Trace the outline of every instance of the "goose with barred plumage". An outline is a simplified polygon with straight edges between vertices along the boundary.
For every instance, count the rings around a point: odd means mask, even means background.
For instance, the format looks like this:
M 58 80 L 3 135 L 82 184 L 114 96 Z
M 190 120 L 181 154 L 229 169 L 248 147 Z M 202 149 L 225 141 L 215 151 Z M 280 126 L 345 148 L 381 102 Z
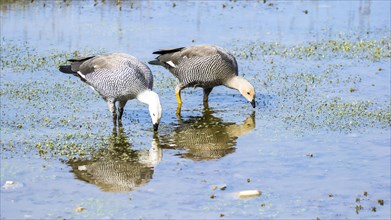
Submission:
M 149 105 L 149 111 L 155 132 L 157 130 L 161 118 L 162 110 L 159 97 L 156 93 L 152 91 L 153 83 L 153 76 L 149 68 L 143 63 L 136 58 L 130 55 L 122 53 L 113 53 L 103 55 L 95 56 L 74 58 L 69 60 L 72 64 L 68 65 L 62 65 L 59 69 L 62 73 L 72 74 L 77 77 L 97 91 L 107 103 L 112 115 L 115 127 L 117 122 L 122 123 L 122 117 L 125 106 L 128 100 L 137 99 L 141 102 L 145 103 Z M 116 104 L 118 101 L 118 111 Z
M 208 97 L 212 90 L 216 86 L 223 85 L 239 91 L 251 104 L 255 109 L 255 92 L 254 88 L 247 80 L 242 77 L 238 76 L 238 66 L 235 57 L 225 49 L 214 45 L 197 45 L 195 46 L 183 47 L 171 49 L 163 49 L 152 53 L 160 55 L 154 60 L 149 62 L 149 64 L 162 66 L 170 71 L 175 77 L 179 79 L 179 84 L 177 84 L 175 91 L 178 103 L 177 113 L 179 114 L 182 102 L 181 97 L 181 90 L 187 87 L 202 87 L 204 92 L 203 100 L 206 104 L 208 101 Z

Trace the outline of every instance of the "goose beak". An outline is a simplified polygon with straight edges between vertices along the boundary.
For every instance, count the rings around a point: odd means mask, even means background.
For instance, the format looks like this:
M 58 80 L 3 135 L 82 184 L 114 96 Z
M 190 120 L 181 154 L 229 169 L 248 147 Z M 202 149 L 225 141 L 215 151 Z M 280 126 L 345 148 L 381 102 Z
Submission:
M 156 124 L 153 124 L 153 128 L 155 132 L 156 130 L 157 132 L 159 124 L 158 123 L 154 123 Z
M 255 99 L 254 99 L 250 102 L 252 106 L 254 109 L 256 106 Z

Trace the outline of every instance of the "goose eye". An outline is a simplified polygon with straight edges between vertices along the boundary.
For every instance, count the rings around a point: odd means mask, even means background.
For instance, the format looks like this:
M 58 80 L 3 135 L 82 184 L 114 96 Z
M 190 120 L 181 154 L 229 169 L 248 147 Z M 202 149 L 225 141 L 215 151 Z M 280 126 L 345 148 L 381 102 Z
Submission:
M 250 92 L 247 92 L 248 95 L 250 95 Z

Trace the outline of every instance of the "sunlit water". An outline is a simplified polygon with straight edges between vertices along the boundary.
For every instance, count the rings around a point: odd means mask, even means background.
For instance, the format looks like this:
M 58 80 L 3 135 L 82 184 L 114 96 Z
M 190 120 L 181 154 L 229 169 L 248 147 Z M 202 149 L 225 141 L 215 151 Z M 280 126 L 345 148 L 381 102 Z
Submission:
M 253 83 L 257 91 L 257 108 L 253 109 L 236 91 L 221 87 L 211 93 L 209 107 L 202 106 L 202 90 L 185 89 L 181 118 L 175 115 L 176 101 L 174 94 L 175 80 L 166 70 L 151 65 L 155 78 L 155 89 L 163 101 L 164 112 L 158 134 L 154 134 L 146 106 L 135 101 L 127 102 L 122 129 L 113 129 L 110 115 L 105 103 L 87 86 L 81 82 L 57 71 L 55 66 L 35 71 L 17 71 L 4 67 L 1 72 L 1 219 L 75 218 L 108 219 L 129 218 L 223 218 L 329 219 L 333 218 L 390 219 L 390 123 L 370 121 L 372 116 L 341 113 L 341 118 L 331 115 L 339 113 L 326 108 L 318 113 L 315 107 L 320 103 L 353 103 L 371 101 L 369 108 L 390 109 L 390 57 L 376 60 L 333 56 L 329 58 L 309 60 L 273 55 L 254 55 L 253 60 L 243 55 L 256 43 L 297 47 L 305 43 L 341 39 L 352 40 L 378 40 L 387 38 L 390 51 L 390 1 L 288 1 L 249 1 L 196 1 L 184 2 L 164 1 L 108 2 L 94 1 L 36 1 L 31 3 L 1 3 L 1 44 L 5 47 L 10 44 L 20 45 L 20 56 L 26 56 L 26 50 L 38 54 L 49 54 L 54 50 L 70 52 L 76 50 L 103 50 L 107 52 L 126 52 L 136 56 L 145 62 L 154 58 L 152 52 L 158 49 L 204 43 L 216 44 L 233 50 L 238 59 L 240 72 Z M 297 81 L 283 76 L 307 73 L 331 83 L 308 84 L 308 93 L 301 98 L 303 77 Z M 237 192 L 250 189 L 262 190 L 262 196 L 246 199 L 238 199 Z

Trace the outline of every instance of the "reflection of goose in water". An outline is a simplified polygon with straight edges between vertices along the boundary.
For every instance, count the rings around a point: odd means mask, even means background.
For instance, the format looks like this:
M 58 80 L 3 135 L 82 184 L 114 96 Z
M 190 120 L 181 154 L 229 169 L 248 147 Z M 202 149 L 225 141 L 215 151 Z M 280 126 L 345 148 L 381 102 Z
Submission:
M 181 118 L 179 121 L 179 125 L 169 137 L 161 137 L 162 145 L 168 148 L 183 149 L 187 151 L 179 154 L 180 156 L 194 160 L 207 160 L 218 159 L 226 155 L 234 152 L 236 144 L 237 138 L 248 133 L 255 128 L 255 111 L 245 120 L 240 124 L 225 122 L 220 118 L 213 116 L 214 111 L 213 111 L 207 107 L 204 108 L 203 115 L 198 117 L 191 117 L 187 120 L 183 121 Z
M 114 130 L 113 134 L 109 139 L 109 148 L 99 150 L 92 155 L 93 159 L 85 160 L 71 160 L 67 163 L 72 167 L 72 171 L 78 179 L 97 185 L 102 191 L 111 192 L 123 192 L 130 191 L 136 187 L 144 185 L 150 181 L 154 172 L 153 167 L 157 165 L 161 160 L 162 156 L 162 151 L 158 146 L 157 137 L 154 137 L 151 148 L 148 150 L 135 150 L 131 149 L 131 145 L 124 134 L 123 128 L 119 128 L 119 134 Z

